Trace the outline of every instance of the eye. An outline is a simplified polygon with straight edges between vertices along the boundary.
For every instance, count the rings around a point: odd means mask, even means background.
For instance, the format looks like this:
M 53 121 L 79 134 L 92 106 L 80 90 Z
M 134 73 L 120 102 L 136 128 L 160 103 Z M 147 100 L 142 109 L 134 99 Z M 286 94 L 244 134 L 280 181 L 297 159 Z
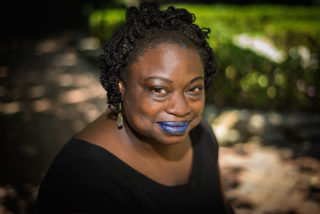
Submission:
M 189 89 L 188 93 L 192 95 L 200 95 L 203 89 L 202 87 L 193 87 Z
M 168 93 L 167 90 L 163 89 L 165 88 L 157 87 L 153 87 L 149 89 L 151 90 L 150 91 L 154 94 L 162 96 L 166 95 Z

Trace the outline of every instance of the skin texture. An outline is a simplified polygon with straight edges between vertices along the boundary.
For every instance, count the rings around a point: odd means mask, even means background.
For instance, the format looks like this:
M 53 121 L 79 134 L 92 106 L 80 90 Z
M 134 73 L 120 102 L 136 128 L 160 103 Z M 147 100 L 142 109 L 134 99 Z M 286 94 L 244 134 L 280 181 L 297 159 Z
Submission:
M 192 169 L 193 151 L 189 134 L 190 130 L 199 124 L 204 106 L 205 97 L 204 86 L 204 68 L 203 63 L 198 53 L 194 48 L 188 47 L 182 47 L 175 44 L 162 43 L 154 47 L 150 48 L 141 55 L 129 68 L 130 71 L 127 76 L 125 82 L 119 81 L 119 88 L 121 93 L 123 106 L 124 124 L 123 129 L 118 129 L 115 120 L 110 119 L 105 115 L 103 115 L 82 131 L 77 137 L 102 147 L 115 155 L 130 166 L 151 179 L 163 185 L 172 186 L 187 183 Z M 189 125 L 186 131 L 178 134 L 169 134 L 162 130 L 158 123 L 162 121 L 189 121 Z
M 151 145 L 158 144 L 166 146 L 182 142 L 186 139 L 190 130 L 196 126 L 200 121 L 204 105 L 204 70 L 201 58 L 195 50 L 190 48 L 184 48 L 174 44 L 162 44 L 154 48 L 148 50 L 134 63 L 129 67 L 131 68 L 126 86 L 121 80 L 119 84 L 120 91 L 122 95 L 124 114 L 127 122 L 125 127 L 129 134 L 135 132 L 135 134 L 131 134 L 131 138 L 135 140 L 147 141 Z M 168 134 L 161 130 L 158 123 L 162 121 L 190 121 L 187 131 L 182 134 L 176 135 Z

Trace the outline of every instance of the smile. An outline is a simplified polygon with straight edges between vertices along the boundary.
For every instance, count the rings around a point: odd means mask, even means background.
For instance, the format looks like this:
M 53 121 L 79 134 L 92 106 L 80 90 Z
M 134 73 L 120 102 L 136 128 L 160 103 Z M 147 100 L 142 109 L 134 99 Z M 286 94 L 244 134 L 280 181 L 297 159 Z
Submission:
M 171 134 L 176 135 L 184 133 L 187 129 L 189 125 L 189 122 L 187 121 L 161 121 L 163 122 L 158 122 L 160 128 L 165 132 Z

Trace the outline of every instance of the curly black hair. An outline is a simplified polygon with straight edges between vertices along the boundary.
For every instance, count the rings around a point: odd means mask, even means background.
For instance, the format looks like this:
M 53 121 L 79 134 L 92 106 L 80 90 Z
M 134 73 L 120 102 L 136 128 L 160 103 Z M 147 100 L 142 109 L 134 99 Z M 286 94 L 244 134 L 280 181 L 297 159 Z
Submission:
M 161 43 L 171 43 L 194 48 L 198 51 L 204 64 L 205 76 L 205 87 L 206 92 L 211 84 L 212 75 L 217 71 L 217 66 L 214 54 L 207 41 L 208 35 L 211 29 L 205 28 L 201 29 L 198 25 L 194 24 L 195 18 L 194 14 L 189 13 L 186 9 L 177 9 L 171 6 L 164 10 L 159 10 L 159 5 L 152 3 L 144 3 L 140 5 L 140 9 L 134 6 L 129 8 L 126 13 L 126 23 L 116 31 L 115 31 L 111 37 L 104 45 L 104 54 L 100 56 L 100 65 L 102 72 L 100 78 L 101 84 L 107 92 L 107 102 L 112 114 L 117 115 L 119 111 L 119 104 L 121 101 L 121 94 L 118 87 L 119 80 L 125 80 L 125 74 L 129 72 L 129 67 L 144 51 Z

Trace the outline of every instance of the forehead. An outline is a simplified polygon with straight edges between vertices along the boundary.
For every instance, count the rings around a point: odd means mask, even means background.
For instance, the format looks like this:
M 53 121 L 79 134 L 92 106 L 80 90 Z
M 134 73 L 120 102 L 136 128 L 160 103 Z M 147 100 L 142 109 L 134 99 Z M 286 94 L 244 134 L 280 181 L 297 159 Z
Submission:
M 204 68 L 203 63 L 198 51 L 192 47 L 182 46 L 175 44 L 166 43 L 162 43 L 155 46 L 149 48 L 145 50 L 143 54 L 138 57 L 136 61 L 131 64 L 129 74 L 130 78 L 145 78 L 151 76 L 158 76 L 164 78 L 170 79 L 175 78 L 181 78 L 187 76 L 204 76 Z

